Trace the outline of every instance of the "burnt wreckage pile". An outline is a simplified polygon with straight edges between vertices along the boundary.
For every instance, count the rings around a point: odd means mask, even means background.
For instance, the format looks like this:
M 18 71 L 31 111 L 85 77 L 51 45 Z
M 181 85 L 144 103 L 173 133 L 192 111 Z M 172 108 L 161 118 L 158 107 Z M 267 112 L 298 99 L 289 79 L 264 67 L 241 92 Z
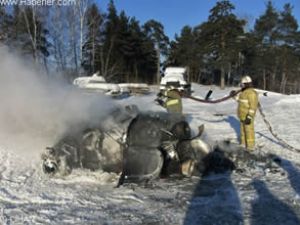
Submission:
M 102 170 L 108 172 L 113 172 L 121 174 L 119 184 L 126 182 L 136 182 L 152 180 L 162 175 L 166 176 L 172 174 L 181 174 L 187 176 L 203 174 L 213 172 L 217 173 L 235 169 L 240 172 L 244 172 L 251 168 L 256 169 L 277 168 L 274 162 L 275 157 L 267 155 L 250 153 L 239 147 L 227 142 L 221 142 L 212 147 L 202 140 L 200 137 L 204 127 L 203 125 L 199 127 L 199 132 L 197 136 L 192 137 L 190 126 L 181 115 L 164 113 L 165 112 L 149 112 L 143 113 L 139 112 L 136 106 L 132 105 L 124 108 L 113 111 L 108 117 L 101 120 L 96 126 L 88 124 L 79 126 L 68 133 L 57 143 L 52 147 L 47 148 L 42 157 L 43 172 L 53 175 L 55 174 L 66 175 L 71 173 L 72 169 L 81 168 L 93 170 Z M 109 121 L 109 128 L 103 125 L 104 121 Z

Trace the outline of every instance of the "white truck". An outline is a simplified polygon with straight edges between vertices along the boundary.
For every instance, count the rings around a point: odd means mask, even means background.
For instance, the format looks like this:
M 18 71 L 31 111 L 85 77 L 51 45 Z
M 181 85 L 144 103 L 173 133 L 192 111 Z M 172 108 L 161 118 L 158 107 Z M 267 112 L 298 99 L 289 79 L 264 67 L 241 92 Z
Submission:
M 160 91 L 166 90 L 167 89 L 172 86 L 173 87 L 178 88 L 176 89 L 184 91 L 188 94 L 191 94 L 191 85 L 187 80 L 187 75 L 188 77 L 187 70 L 187 69 L 183 67 L 167 67 L 164 72 L 164 75 L 161 80 L 160 85 Z

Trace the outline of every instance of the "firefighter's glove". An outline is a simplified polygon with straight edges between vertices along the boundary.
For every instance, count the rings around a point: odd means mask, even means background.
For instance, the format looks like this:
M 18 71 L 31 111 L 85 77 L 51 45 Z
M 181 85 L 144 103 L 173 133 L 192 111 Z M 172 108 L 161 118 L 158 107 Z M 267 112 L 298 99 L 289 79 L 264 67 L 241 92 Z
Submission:
M 186 95 L 184 91 L 185 90 L 178 90 L 178 94 L 182 97 L 185 97 Z
M 155 102 L 161 106 L 162 106 L 164 105 L 164 101 L 161 99 L 157 98 L 156 100 L 155 98 Z
M 159 92 L 157 95 L 158 98 L 160 98 L 164 96 L 162 92 Z
M 247 115 L 244 121 L 245 126 L 246 125 L 249 125 L 251 123 L 252 119 L 253 118 L 249 115 Z
M 229 95 L 232 97 L 234 97 L 236 95 L 236 91 L 234 90 L 232 90 Z

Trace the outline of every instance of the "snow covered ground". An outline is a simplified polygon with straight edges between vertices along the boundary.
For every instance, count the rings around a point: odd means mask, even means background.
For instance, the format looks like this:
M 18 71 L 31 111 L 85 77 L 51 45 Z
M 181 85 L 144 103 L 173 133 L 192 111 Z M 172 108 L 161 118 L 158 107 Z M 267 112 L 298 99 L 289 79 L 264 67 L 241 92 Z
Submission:
M 5 133 L 1 128 L 0 143 L 0 224 L 26 224 L 30 225 L 39 224 L 137 224 L 213 224 L 227 225 L 241 224 L 250 225 L 265 224 L 300 224 L 300 169 L 300 153 L 286 149 L 273 138 L 263 121 L 261 115 L 257 114 L 255 127 L 256 131 L 257 145 L 261 146 L 261 151 L 273 153 L 283 158 L 283 169 L 281 173 L 254 174 L 250 176 L 240 174 L 235 172 L 208 176 L 203 178 L 197 177 L 178 179 L 162 179 L 146 186 L 128 185 L 115 188 L 118 178 L 118 174 L 110 174 L 99 171 L 95 172 L 76 170 L 69 176 L 61 178 L 50 178 L 42 174 L 40 156 L 46 145 L 52 145 L 43 141 L 42 132 L 31 136 L 21 135 L 16 139 L 9 133 Z M 226 139 L 237 141 L 239 130 L 239 123 L 236 116 L 236 102 L 231 99 L 225 102 L 216 104 L 208 104 L 198 103 L 188 99 L 183 99 L 184 112 L 194 132 L 200 124 L 205 124 L 204 138 L 211 144 Z M 269 92 L 267 97 L 261 95 L 260 99 L 263 109 L 275 132 L 283 139 L 296 148 L 300 149 L 300 103 L 300 95 L 292 95 L 288 96 Z M 137 104 L 141 110 L 165 110 L 154 103 L 156 87 L 152 87 L 152 94 L 143 96 L 132 96 L 128 98 L 113 100 L 116 105 Z M 194 95 L 203 98 L 210 87 L 193 84 Z M 212 98 L 219 98 L 228 94 L 232 88 L 224 90 L 214 87 Z M 26 134 L 26 130 L 22 130 L 22 134 Z

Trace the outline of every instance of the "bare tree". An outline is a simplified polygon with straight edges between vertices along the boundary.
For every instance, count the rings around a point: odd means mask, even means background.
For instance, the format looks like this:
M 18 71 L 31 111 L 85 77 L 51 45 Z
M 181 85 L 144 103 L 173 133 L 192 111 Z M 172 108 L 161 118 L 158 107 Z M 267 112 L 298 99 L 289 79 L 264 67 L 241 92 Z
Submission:
M 101 27 L 102 29 L 104 19 L 99 10 L 96 4 L 94 4 L 89 7 L 86 19 L 87 31 L 85 36 L 85 40 L 83 48 L 83 59 L 82 64 L 86 71 L 93 73 L 100 68 L 96 68 L 96 61 L 99 65 L 100 62 L 99 49 L 103 41 L 103 34 L 101 31 Z
M 45 20 L 47 17 L 47 10 L 42 8 L 37 8 L 39 7 L 33 5 L 31 6 L 20 7 L 20 23 L 24 26 L 23 30 L 26 37 L 23 43 L 23 48 L 27 48 L 32 55 L 36 65 L 40 64 L 44 64 L 46 71 L 48 72 L 47 58 L 49 54 L 48 50 L 49 44 L 47 37 L 48 30 L 46 28 L 45 24 Z
M 77 0 L 76 3 L 76 15 L 80 16 L 79 17 L 80 29 L 80 44 L 79 46 L 80 50 L 79 54 L 79 59 L 80 63 L 82 63 L 83 55 L 83 47 L 84 39 L 83 41 L 84 36 L 84 32 L 86 15 L 88 9 L 89 3 L 90 5 L 90 0 Z
M 31 6 L 29 7 L 25 7 L 21 8 L 22 12 L 26 27 L 27 32 L 31 42 L 32 51 L 33 57 L 36 63 L 37 63 L 38 58 L 37 55 L 37 33 L 36 14 L 36 8 L 35 6 Z M 30 23 L 30 19 L 32 20 L 32 23 Z M 30 18 L 29 17 L 30 15 Z
M 68 30 L 68 36 L 67 41 L 68 43 L 67 50 L 69 57 L 68 56 L 69 60 L 68 63 L 70 68 L 71 67 L 74 73 L 77 75 L 79 71 L 78 52 L 79 52 L 78 43 L 79 38 L 78 25 L 78 21 L 76 15 L 76 11 L 75 7 L 68 7 L 66 11 L 66 19 Z
M 52 48 L 56 66 L 56 70 L 64 72 L 66 69 L 66 64 L 67 64 L 66 60 L 67 56 L 66 49 L 66 43 L 65 45 L 66 40 L 66 36 L 67 36 L 64 31 L 65 25 L 65 20 L 60 19 L 63 18 L 65 14 L 63 8 L 57 5 L 51 8 L 50 17 L 50 21 L 49 25 L 50 29 L 50 34 L 52 38 L 53 42 L 53 46 Z

